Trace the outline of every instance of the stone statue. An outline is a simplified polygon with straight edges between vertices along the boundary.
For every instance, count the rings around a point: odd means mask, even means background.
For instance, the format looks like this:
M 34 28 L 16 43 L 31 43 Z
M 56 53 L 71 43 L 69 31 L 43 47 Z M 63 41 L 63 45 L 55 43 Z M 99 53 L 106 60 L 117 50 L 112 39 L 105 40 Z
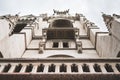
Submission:
M 103 13 L 102 12 L 102 16 L 105 23 L 109 32 L 109 35 L 111 35 L 111 26 L 112 28 L 111 24 L 112 26 L 113 17 L 111 15 L 107 15 Z
M 42 41 L 44 40 L 40 41 L 39 46 L 39 53 L 43 53 L 44 47 L 44 41 Z
M 39 44 L 39 53 L 43 53 L 43 45 L 41 44 Z
M 82 53 L 82 42 L 77 42 L 77 47 L 78 53 Z

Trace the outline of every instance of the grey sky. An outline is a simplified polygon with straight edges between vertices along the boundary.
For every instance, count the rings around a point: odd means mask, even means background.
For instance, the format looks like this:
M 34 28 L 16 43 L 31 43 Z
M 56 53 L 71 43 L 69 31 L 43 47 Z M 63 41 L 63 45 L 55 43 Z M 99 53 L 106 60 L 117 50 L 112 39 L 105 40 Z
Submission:
M 105 26 L 101 16 L 101 12 L 108 13 L 106 14 L 111 14 L 115 13 L 120 14 L 120 9 L 119 4 L 120 6 L 120 0 L 0 0 L 0 15 L 9 14 L 9 13 L 11 14 L 15 14 L 19 12 L 21 12 L 21 15 L 28 14 L 32 14 L 39 15 L 41 13 L 53 13 L 52 9 L 63 10 L 70 9 L 70 13 L 81 13 L 85 15 L 90 21 L 94 22 L 100 27 L 101 27 Z

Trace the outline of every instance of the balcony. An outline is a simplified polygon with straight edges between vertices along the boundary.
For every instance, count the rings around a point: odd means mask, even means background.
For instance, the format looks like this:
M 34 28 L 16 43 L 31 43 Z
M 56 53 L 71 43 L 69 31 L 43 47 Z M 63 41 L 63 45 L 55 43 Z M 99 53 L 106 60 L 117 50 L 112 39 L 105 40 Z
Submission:
M 1 59 L 0 62 L 0 79 L 3 80 L 37 80 L 41 79 L 42 80 L 51 80 L 55 79 L 62 80 L 60 79 L 69 80 L 109 80 L 118 80 L 120 77 L 120 59 Z

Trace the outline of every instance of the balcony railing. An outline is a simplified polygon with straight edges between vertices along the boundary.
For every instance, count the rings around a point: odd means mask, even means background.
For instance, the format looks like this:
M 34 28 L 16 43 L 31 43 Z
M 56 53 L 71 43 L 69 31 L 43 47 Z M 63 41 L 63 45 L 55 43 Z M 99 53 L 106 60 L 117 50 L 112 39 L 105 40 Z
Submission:
M 62 78 L 60 77 L 65 77 L 64 80 L 70 79 L 75 80 L 81 79 L 82 80 L 90 80 L 96 78 L 96 80 L 106 80 L 108 79 L 113 80 L 118 80 L 120 76 L 120 59 L 1 59 L 0 62 L 0 79 L 4 78 L 6 80 L 6 77 L 4 76 L 14 76 L 14 78 L 9 79 L 11 80 L 15 80 L 19 78 L 17 77 L 21 77 L 20 76 L 25 78 L 25 79 L 29 78 L 28 75 L 35 77 L 35 79 L 38 79 L 38 75 L 42 77 L 42 79 L 44 79 L 46 80 L 46 77 L 43 75 L 47 75 L 45 76 L 50 77 L 50 80 L 55 79 L 53 78 L 61 80 Z M 74 78 L 75 79 L 71 79 L 73 78 L 68 76 L 73 76 Z M 103 79 L 99 79 L 102 77 L 103 77 Z M 86 78 L 85 76 L 86 74 Z M 25 77 L 26 75 L 27 77 Z M 34 80 L 33 78 L 32 80 Z M 91 79 L 88 79 L 89 78 Z

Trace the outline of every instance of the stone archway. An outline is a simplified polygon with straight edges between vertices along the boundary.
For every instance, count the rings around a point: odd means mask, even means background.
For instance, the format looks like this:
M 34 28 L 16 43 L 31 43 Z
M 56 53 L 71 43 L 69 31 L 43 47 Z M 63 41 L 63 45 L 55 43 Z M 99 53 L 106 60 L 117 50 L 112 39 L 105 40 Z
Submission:
M 54 20 L 51 25 L 51 27 L 62 28 L 66 27 L 69 28 L 73 27 L 73 25 L 71 21 L 66 19 L 56 19 L 58 20 Z
M 57 20 L 53 20 L 50 25 L 50 26 L 47 31 L 47 39 L 74 39 L 75 37 L 75 30 L 74 30 L 72 21 L 71 21 L 67 19 L 55 19 Z

